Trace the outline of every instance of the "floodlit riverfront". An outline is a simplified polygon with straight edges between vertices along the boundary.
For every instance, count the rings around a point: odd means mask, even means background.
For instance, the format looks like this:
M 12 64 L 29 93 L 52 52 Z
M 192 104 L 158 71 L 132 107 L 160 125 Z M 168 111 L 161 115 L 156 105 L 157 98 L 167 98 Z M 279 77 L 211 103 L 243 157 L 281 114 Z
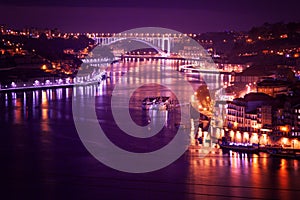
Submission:
M 109 168 L 94 158 L 86 149 L 80 139 L 75 127 L 72 110 L 72 98 L 76 89 L 70 88 L 54 88 L 50 89 L 0 92 L 0 156 L 1 160 L 0 173 L 2 184 L 1 195 L 15 199 L 120 199 L 125 197 L 129 199 L 264 199 L 297 199 L 300 194 L 300 164 L 299 160 L 274 158 L 265 153 L 253 154 L 246 154 L 230 152 L 225 154 L 219 149 L 213 148 L 205 158 L 200 157 L 201 147 L 195 139 L 193 129 L 189 133 L 192 139 L 189 148 L 180 158 L 170 165 L 157 171 L 139 174 L 122 172 Z M 78 87 L 75 94 L 83 98 L 92 93 L 95 94 L 95 106 L 98 120 L 105 131 L 108 138 L 121 148 L 136 152 L 147 152 L 161 148 L 173 139 L 180 113 L 176 108 L 168 111 L 165 128 L 158 134 L 148 140 L 129 136 L 124 136 L 114 122 L 111 109 L 111 95 L 117 80 L 128 71 L 153 62 L 157 62 L 158 70 L 168 68 L 177 69 L 177 63 L 173 61 L 144 61 L 145 62 L 134 62 L 116 63 L 111 67 L 110 77 L 98 84 Z M 143 99 L 147 96 L 173 96 L 172 92 L 154 84 L 136 91 L 130 101 L 130 114 L 133 120 L 139 125 L 147 125 L 150 119 L 150 111 L 142 110 L 141 105 Z M 201 85 L 199 78 L 192 75 L 184 77 L 192 84 L 194 89 Z M 219 84 L 228 80 L 215 79 L 213 74 L 211 83 Z

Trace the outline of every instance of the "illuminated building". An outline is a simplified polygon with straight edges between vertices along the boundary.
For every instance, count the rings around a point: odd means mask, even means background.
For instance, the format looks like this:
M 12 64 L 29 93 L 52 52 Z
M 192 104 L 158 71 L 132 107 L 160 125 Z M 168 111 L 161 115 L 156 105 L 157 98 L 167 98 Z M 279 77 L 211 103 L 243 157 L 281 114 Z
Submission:
M 267 105 L 272 104 L 273 98 L 265 94 L 261 93 L 251 93 L 242 98 L 238 98 L 229 103 L 227 109 L 227 114 L 226 118 L 227 122 L 227 127 L 233 129 L 244 131 L 255 132 L 260 131 L 261 128 L 265 127 L 269 127 L 272 123 L 271 114 L 272 108 Z
M 257 83 L 257 92 L 259 92 L 267 94 L 273 97 L 275 97 L 280 94 L 284 94 L 287 95 L 289 90 L 289 83 L 285 81 L 273 79 L 266 79 L 261 82 Z

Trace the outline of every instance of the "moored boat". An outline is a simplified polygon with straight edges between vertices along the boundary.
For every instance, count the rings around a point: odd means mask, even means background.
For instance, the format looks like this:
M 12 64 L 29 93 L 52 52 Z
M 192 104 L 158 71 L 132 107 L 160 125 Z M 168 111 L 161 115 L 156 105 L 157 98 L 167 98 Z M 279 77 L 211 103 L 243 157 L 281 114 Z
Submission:
M 251 153 L 259 153 L 259 149 L 258 146 L 250 144 L 236 143 L 219 143 L 220 148 L 223 150 L 231 150 L 236 152 Z
M 300 159 L 300 153 L 296 151 L 293 149 L 279 149 L 275 150 L 269 150 L 268 152 L 272 157 L 276 157 L 290 159 Z
M 168 103 L 169 105 L 168 101 L 169 97 L 146 97 L 142 102 L 142 109 L 145 110 L 167 110 L 168 108 Z
M 270 151 L 275 151 L 283 149 L 282 148 L 282 146 L 280 145 L 260 145 L 259 148 L 260 151 L 263 152 L 267 152 L 268 153 Z

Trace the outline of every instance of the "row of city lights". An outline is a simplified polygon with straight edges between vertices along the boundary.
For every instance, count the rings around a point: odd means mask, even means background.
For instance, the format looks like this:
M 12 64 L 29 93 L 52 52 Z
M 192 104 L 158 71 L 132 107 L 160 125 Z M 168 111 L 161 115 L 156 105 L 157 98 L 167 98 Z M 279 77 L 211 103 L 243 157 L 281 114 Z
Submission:
M 42 82 L 38 80 L 35 80 L 32 84 L 32 86 L 36 87 L 43 86 L 60 85 L 67 84 L 71 84 L 72 82 L 70 78 L 66 78 L 65 80 L 61 79 L 56 80 L 55 82 L 51 82 L 50 80 L 45 80 L 45 82 Z M 30 87 L 31 85 L 30 83 L 29 85 L 25 83 L 20 85 L 21 84 L 16 84 L 16 82 L 11 82 L 11 84 L 9 85 L 5 85 L 4 87 L 5 89 L 10 88 L 26 87 Z M 1 91 L 1 87 L 0 89 Z
M 36 36 L 41 34 L 42 33 L 46 33 L 47 38 L 48 37 L 52 36 L 53 37 L 57 36 L 58 37 L 64 36 L 62 37 L 73 36 L 85 35 L 89 37 L 109 36 L 153 36 L 151 37 L 156 36 L 177 37 L 187 37 L 185 36 L 194 37 L 198 36 L 201 34 L 189 33 L 125 33 L 94 33 L 87 33 L 89 32 L 83 33 L 78 33 L 80 32 L 74 33 L 56 33 L 58 34 L 51 33 L 47 33 L 51 31 L 51 30 L 46 31 L 44 30 L 39 31 L 35 31 L 35 34 L 33 34 L 28 31 L 26 32 L 22 31 L 18 31 L 10 30 L 11 29 L 5 30 L 3 29 L 1 30 L 2 34 L 21 35 L 32 35 Z

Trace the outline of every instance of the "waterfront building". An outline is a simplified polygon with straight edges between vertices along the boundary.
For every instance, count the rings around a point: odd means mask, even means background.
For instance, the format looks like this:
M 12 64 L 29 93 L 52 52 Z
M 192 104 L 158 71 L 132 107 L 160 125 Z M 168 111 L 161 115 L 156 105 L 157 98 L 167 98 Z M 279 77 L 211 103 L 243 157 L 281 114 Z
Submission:
M 292 111 L 292 116 L 293 122 L 291 128 L 291 132 L 289 136 L 293 138 L 300 138 L 300 104 L 296 104 L 298 105 L 293 106 Z
M 238 98 L 229 103 L 227 109 L 227 125 L 229 128 L 234 127 L 239 130 L 248 131 L 257 131 L 257 129 L 269 125 L 270 121 L 270 113 L 262 113 L 262 111 L 269 111 L 270 109 L 268 105 L 273 102 L 273 98 L 263 93 L 249 93 L 243 98 Z
M 273 102 L 273 98 L 266 94 L 262 93 L 249 93 L 243 98 L 237 98 L 232 101 L 228 103 L 227 109 L 227 113 L 225 123 L 225 127 L 229 132 L 229 136 L 233 141 L 238 142 L 266 143 L 266 136 L 267 132 L 271 132 L 270 126 L 271 118 L 271 114 L 272 110 L 270 106 Z M 261 135 L 264 140 L 260 142 L 259 140 Z
M 259 92 L 267 94 L 273 97 L 275 97 L 278 95 L 283 94 L 288 95 L 289 91 L 290 82 L 285 81 L 276 79 L 266 79 L 258 83 L 257 84 L 257 92 Z
M 243 71 L 243 72 L 235 74 L 235 83 L 242 83 L 246 84 L 251 83 L 256 83 L 261 81 L 265 79 L 266 78 L 275 78 L 275 75 L 265 67 L 254 65 L 247 68 Z
M 226 134 L 231 141 L 236 142 L 243 142 L 258 143 L 262 145 L 268 145 L 277 144 L 289 148 L 300 148 L 300 111 L 299 96 L 278 95 L 274 98 L 264 93 L 249 93 L 243 98 L 237 98 L 230 102 L 228 102 L 224 126 Z
M 248 67 L 240 73 L 236 73 L 235 76 L 235 83 L 246 83 L 244 84 L 252 83 L 263 82 L 262 81 L 271 79 L 276 80 L 292 82 L 295 80 L 295 75 L 293 71 L 293 67 L 291 66 L 273 65 L 275 66 L 265 66 L 253 65 L 249 67 Z

